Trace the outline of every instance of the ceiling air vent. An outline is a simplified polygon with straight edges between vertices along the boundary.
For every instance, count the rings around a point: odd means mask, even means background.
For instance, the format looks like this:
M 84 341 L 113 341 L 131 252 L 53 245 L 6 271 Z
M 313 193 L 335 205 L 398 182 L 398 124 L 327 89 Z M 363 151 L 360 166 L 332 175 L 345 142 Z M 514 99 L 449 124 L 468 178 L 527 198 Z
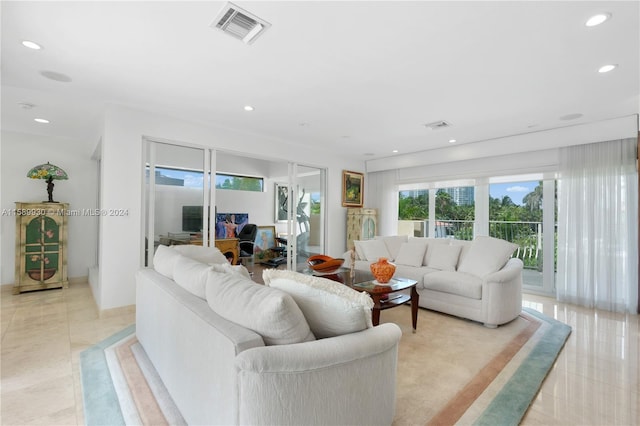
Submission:
M 425 123 L 425 127 L 431 130 L 437 130 L 447 128 L 451 126 L 449 122 L 442 120 L 434 122 L 426 124 Z
M 228 1 L 210 26 L 218 29 L 237 39 L 241 40 L 246 44 L 250 44 L 267 29 L 272 25 L 265 21 L 246 11 L 232 3 Z

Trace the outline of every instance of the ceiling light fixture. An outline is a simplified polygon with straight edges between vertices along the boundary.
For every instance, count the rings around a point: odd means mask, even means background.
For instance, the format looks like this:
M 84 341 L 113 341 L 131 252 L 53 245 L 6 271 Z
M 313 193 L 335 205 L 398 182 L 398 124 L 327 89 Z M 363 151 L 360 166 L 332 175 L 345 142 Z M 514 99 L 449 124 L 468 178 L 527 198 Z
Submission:
M 601 24 L 608 20 L 611 16 L 611 14 L 607 13 L 601 13 L 591 17 L 586 21 L 585 25 L 588 27 L 593 27 Z
M 25 40 L 23 42 L 22 40 L 22 45 L 28 48 L 36 50 L 41 50 L 42 48 L 43 47 L 33 41 Z
M 254 109 L 255 108 L 249 105 L 245 105 L 247 106 L 244 106 L 244 110 L 247 111 L 253 111 Z
M 397 148 L 396 150 L 391 151 L 394 153 L 398 153 L 398 152 Z
M 451 143 L 455 143 L 456 141 L 456 139 L 451 139 L 447 142 Z
M 611 71 L 615 69 L 619 65 L 615 64 L 610 64 L 600 67 L 598 70 L 599 73 L 606 73 Z
M 33 120 L 39 123 L 45 124 L 49 124 L 50 122 L 49 120 L 41 118 L 36 118 Z

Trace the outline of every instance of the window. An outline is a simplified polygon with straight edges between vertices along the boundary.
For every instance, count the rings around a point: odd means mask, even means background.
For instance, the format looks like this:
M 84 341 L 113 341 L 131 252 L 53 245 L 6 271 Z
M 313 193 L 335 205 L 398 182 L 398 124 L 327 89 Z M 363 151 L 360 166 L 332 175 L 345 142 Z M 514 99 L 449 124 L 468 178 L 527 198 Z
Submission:
M 155 171 L 155 179 L 157 185 L 181 186 L 192 188 L 202 188 L 204 176 L 203 171 L 156 166 Z M 255 177 L 227 174 L 216 174 L 216 189 L 229 190 L 240 190 L 260 192 L 264 192 L 264 179 L 259 177 Z M 148 165 L 146 171 L 148 179 L 149 170 Z
M 259 192 L 264 192 L 264 183 L 263 178 L 226 174 L 216 174 L 215 188 L 225 190 L 239 190 Z
M 435 238 L 441 238 L 445 237 L 463 240 L 472 240 L 474 236 L 474 223 L 475 213 L 474 190 L 474 186 L 457 187 L 441 188 L 437 189 L 435 203 Z

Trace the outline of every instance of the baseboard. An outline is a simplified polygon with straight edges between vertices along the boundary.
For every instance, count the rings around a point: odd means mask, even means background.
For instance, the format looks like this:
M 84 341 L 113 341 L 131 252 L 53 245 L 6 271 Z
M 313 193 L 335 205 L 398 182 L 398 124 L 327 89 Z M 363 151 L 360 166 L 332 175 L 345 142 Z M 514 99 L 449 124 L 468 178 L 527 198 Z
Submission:
M 81 276 L 79 277 L 69 277 L 68 279 L 69 285 L 75 285 L 88 283 L 88 276 Z M 0 285 L 0 287 L 13 287 L 15 283 L 5 283 Z
M 101 319 L 119 316 L 125 314 L 135 314 L 136 310 L 135 305 L 130 305 L 119 307 L 101 310 L 99 312 L 99 318 Z

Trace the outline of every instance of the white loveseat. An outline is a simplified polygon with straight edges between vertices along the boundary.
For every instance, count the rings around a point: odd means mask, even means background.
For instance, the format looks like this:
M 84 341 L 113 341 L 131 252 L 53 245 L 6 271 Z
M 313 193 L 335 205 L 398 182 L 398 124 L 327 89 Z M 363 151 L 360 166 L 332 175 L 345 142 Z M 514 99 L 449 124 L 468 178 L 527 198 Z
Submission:
M 522 260 L 510 257 L 518 246 L 506 241 L 490 237 L 476 237 L 472 242 L 445 238 L 418 238 L 403 236 L 390 236 L 355 242 L 356 256 L 355 269 L 369 271 L 369 264 L 384 256 L 396 264 L 395 276 L 418 280 L 416 288 L 420 296 L 419 303 L 421 307 L 449 314 L 479 322 L 490 328 L 506 323 L 516 318 L 522 310 Z M 350 253 L 346 253 L 344 266 L 350 267 Z
M 161 246 L 154 256 L 154 267 L 137 271 L 136 335 L 187 423 L 205 425 L 222 424 L 227 425 L 248 424 L 291 425 L 392 424 L 395 409 L 397 352 L 401 331 L 394 323 L 371 327 L 370 301 L 355 291 L 346 300 L 330 293 L 319 299 L 331 304 L 331 297 L 338 297 L 341 311 L 332 313 L 332 327 L 323 327 L 315 317 L 311 327 L 292 296 L 282 290 L 252 283 L 243 267 L 233 267 L 212 247 L 213 259 L 203 255 L 204 251 L 187 246 L 181 254 L 173 248 Z M 278 273 L 296 273 L 280 271 L 269 278 L 273 285 L 291 282 L 291 277 L 277 277 Z M 222 262 L 210 265 L 187 258 L 185 254 L 206 262 Z M 314 311 L 330 310 L 336 306 L 326 306 Z M 316 339 L 315 334 L 330 336 Z M 346 321 L 338 321 L 344 313 Z

